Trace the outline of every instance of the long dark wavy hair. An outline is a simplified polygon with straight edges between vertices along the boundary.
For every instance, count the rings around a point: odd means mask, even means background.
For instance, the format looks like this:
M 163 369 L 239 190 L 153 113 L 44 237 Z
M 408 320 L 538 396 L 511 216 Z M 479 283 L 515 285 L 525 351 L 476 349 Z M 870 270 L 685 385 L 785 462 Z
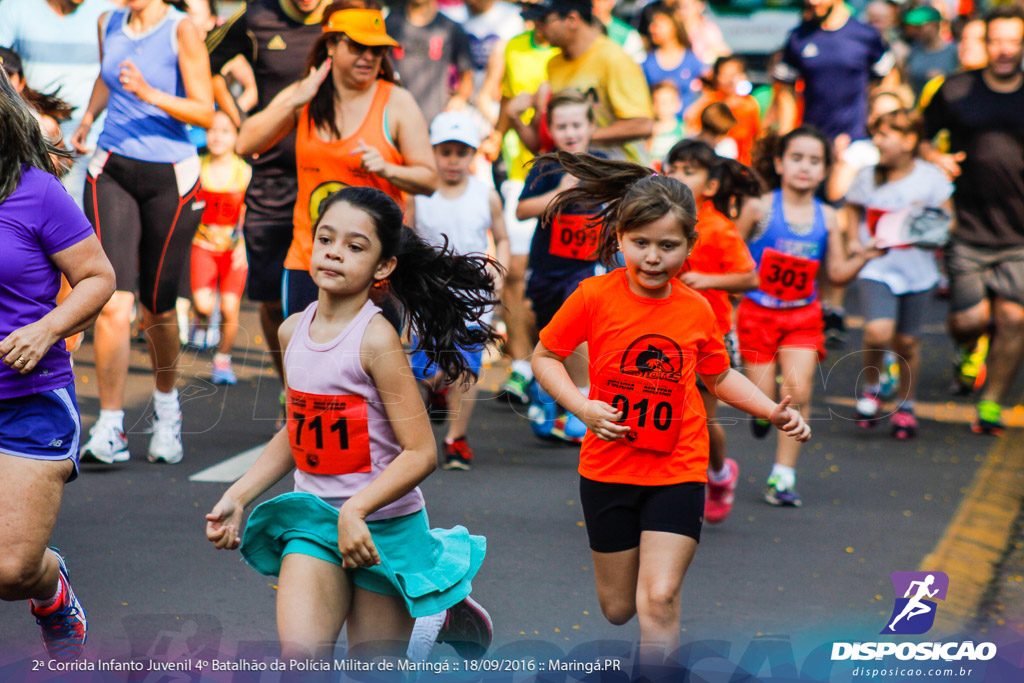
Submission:
M 0 68 L 0 203 L 4 202 L 17 188 L 21 180 L 22 166 L 26 165 L 59 176 L 60 172 L 55 159 L 71 159 L 71 153 L 57 147 L 45 140 L 40 127 L 29 106 L 15 90 L 4 70 Z
M 775 160 L 783 157 L 791 142 L 802 137 L 809 137 L 820 141 L 824 148 L 824 157 L 826 170 L 825 183 L 834 162 L 834 152 L 830 142 L 819 129 L 810 125 L 803 125 L 782 136 L 775 132 L 768 133 L 755 142 L 752 152 L 752 166 L 768 188 L 772 190 L 781 188 L 781 178 L 775 168 Z
M 670 166 L 675 163 L 691 163 L 702 168 L 707 172 L 709 180 L 718 181 L 718 189 L 711 201 L 716 210 L 730 218 L 737 218 L 747 197 L 758 197 L 764 192 L 760 180 L 751 169 L 737 161 L 720 156 L 706 142 L 692 139 L 682 140 L 674 145 L 666 157 L 665 165 Z
M 315 128 L 328 129 L 337 138 L 341 138 L 341 133 L 337 126 L 334 100 L 335 96 L 335 89 L 332 77 L 328 75 L 309 104 L 309 116 Z M 323 34 L 314 44 L 306 60 L 305 73 L 322 65 L 328 56 L 328 47 L 337 43 L 342 38 L 340 33 L 333 32 Z M 332 13 L 346 9 L 381 9 L 381 4 L 375 0 L 337 0 L 326 7 L 322 16 L 322 25 L 326 26 Z M 389 54 L 385 54 L 381 61 L 378 79 L 394 83 L 397 81 L 395 69 Z
M 372 219 L 383 247 L 381 260 L 397 257 L 397 266 L 383 285 L 404 308 L 404 321 L 418 337 L 417 350 L 424 351 L 431 364 L 439 369 L 449 381 L 476 376 L 459 349 L 480 349 L 499 340 L 499 336 L 491 325 L 478 322 L 485 312 L 498 304 L 491 269 L 501 267 L 484 254 L 457 254 L 447 243 L 440 247 L 429 244 L 403 223 L 403 214 L 397 203 L 383 191 L 369 187 L 347 187 L 331 195 L 322 202 L 314 232 L 330 207 L 339 203 L 346 203 L 366 213 Z
M 616 161 L 585 154 L 575 154 L 559 151 L 538 156 L 537 163 L 553 163 L 580 181 L 576 186 L 557 195 L 544 211 L 541 221 L 549 224 L 559 213 L 571 209 L 571 213 L 591 216 L 587 223 L 601 226 L 598 254 L 602 262 L 611 268 L 616 265 L 617 235 L 658 220 L 671 212 L 678 220 L 691 247 L 697 239 L 695 199 L 689 188 L 680 181 L 652 173 L 652 169 L 627 161 Z

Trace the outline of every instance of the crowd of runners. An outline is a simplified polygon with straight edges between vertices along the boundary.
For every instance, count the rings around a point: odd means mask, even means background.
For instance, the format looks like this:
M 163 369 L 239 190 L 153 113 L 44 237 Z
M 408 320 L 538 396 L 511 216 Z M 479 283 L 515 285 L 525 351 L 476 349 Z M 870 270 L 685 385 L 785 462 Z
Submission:
M 123 413 L 134 325 L 145 335 L 153 370 L 151 463 L 176 464 L 186 456 L 178 391 L 181 345 L 211 352 L 211 381 L 236 384 L 232 359 L 243 296 L 258 304 L 261 331 L 281 383 L 279 426 L 261 456 L 206 515 L 206 536 L 218 549 L 238 549 L 257 572 L 279 576 L 277 623 L 284 658 L 329 657 L 343 628 L 350 646 L 405 643 L 398 654 L 422 660 L 435 642 L 449 642 L 465 657 L 481 657 L 493 638 L 490 616 L 470 595 L 488 541 L 464 528 L 430 529 L 420 485 L 439 460 L 430 421 L 447 422 L 440 461 L 445 470 L 469 470 L 477 461 L 467 437 L 485 356 L 501 352 L 508 363 L 500 394 L 525 410 L 532 436 L 578 444 L 581 500 L 602 612 L 614 624 L 636 617 L 651 662 L 678 646 L 682 583 L 705 522 L 721 523 L 731 511 L 741 463 L 726 455 L 727 431 L 714 420 L 721 401 L 748 414 L 755 437 L 779 432 L 762 498 L 773 506 L 801 507 L 796 478 L 820 362 L 847 342 L 846 286 L 856 280 L 863 321 L 863 361 L 852 428 L 889 430 L 895 439 L 913 439 L 923 319 L 933 297 L 945 299 L 953 353 L 952 390 L 977 400 L 974 432 L 996 435 L 1024 349 L 1024 13 L 1019 3 L 806 0 L 767 63 L 736 56 L 703 0 L 663 0 L 626 6 L 609 0 L 409 0 L 384 8 L 375 0 L 261 0 L 219 9 L 213 0 L 0 0 L 0 488 L 1 599 L 28 600 L 52 659 L 81 657 L 88 625 L 60 552 L 48 546 L 65 484 L 79 476 L 79 459 L 114 464 L 130 460 Z M 70 356 L 91 329 L 100 406 L 98 420 L 82 433 Z M 269 487 L 291 474 L 295 490 L 246 511 Z

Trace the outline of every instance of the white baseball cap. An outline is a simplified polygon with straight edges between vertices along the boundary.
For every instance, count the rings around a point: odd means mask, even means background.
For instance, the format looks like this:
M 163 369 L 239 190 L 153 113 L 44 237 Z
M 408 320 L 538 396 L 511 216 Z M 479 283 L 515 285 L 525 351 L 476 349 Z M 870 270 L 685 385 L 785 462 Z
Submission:
M 431 123 L 429 131 L 429 141 L 432 146 L 449 141 L 455 141 L 463 143 L 475 149 L 479 147 L 481 143 L 479 129 L 476 123 L 468 113 L 460 111 L 445 111 L 437 115 Z

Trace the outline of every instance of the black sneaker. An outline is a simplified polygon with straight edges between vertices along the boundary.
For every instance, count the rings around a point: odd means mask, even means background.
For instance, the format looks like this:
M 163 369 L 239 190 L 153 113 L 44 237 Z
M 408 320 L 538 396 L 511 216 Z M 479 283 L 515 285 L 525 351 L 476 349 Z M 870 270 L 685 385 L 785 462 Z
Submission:
M 832 310 L 823 311 L 824 330 L 825 342 L 826 347 L 835 349 L 844 347 L 846 340 L 846 328 L 844 315 Z
M 750 422 L 752 433 L 755 438 L 762 439 L 766 437 L 771 430 L 772 424 L 769 420 L 755 419 Z
M 471 469 L 474 456 L 473 450 L 469 447 L 465 436 L 456 439 L 451 443 L 445 442 L 445 461 L 443 465 L 443 469 L 448 470 L 456 469 L 463 470 L 467 470 Z
M 450 386 L 447 385 L 438 390 L 430 388 L 427 391 L 427 410 L 430 421 L 435 424 L 444 422 L 449 416 L 448 396 L 450 392 Z
M 493 624 L 488 612 L 469 596 L 447 610 L 445 621 L 437 637 L 438 642 L 450 644 L 463 659 L 481 659 L 490 646 L 493 638 Z

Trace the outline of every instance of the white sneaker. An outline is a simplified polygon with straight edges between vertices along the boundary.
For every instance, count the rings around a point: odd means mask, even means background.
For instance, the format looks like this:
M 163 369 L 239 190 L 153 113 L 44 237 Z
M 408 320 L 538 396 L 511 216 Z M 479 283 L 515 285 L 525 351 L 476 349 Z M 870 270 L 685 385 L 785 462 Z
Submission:
M 407 658 L 414 662 L 423 662 L 427 660 L 437 640 L 438 635 L 447 617 L 447 610 L 430 616 L 417 618 L 410 636 L 410 640 L 407 652 Z
M 120 426 L 103 421 L 99 421 L 89 429 L 90 438 L 81 451 L 81 458 L 92 458 L 103 463 L 110 464 L 128 461 L 130 457 L 127 440 L 124 431 Z
M 175 464 L 181 461 L 183 456 L 183 448 L 181 440 L 181 417 L 180 413 L 173 419 L 154 419 L 153 432 L 149 446 L 148 460 L 154 463 L 162 461 L 168 464 Z

